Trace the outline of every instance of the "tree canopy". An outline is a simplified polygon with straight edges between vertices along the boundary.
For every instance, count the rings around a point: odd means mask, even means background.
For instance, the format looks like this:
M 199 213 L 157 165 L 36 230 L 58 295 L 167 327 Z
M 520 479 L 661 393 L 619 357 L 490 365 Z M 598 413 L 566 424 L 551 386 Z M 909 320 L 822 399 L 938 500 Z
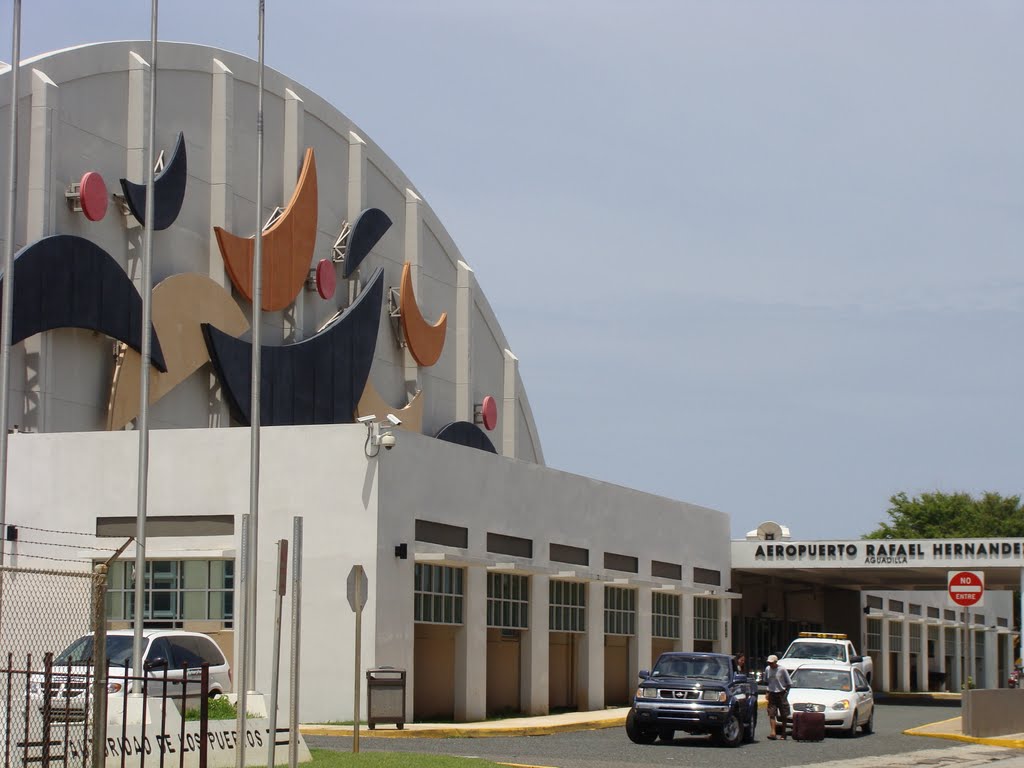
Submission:
M 965 493 L 948 494 L 940 492 L 927 493 L 911 498 L 903 491 L 890 498 L 889 521 L 880 523 L 879 527 L 863 537 L 870 539 L 1024 537 L 1024 508 L 1019 495 L 1004 497 L 997 493 L 988 492 L 976 499 Z

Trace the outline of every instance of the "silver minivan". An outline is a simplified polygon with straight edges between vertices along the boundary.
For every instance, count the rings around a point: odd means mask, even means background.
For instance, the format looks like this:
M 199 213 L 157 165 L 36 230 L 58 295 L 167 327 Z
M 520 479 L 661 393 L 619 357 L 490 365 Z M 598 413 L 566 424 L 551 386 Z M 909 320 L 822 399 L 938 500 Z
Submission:
M 205 634 L 174 629 L 169 630 L 143 630 L 143 666 L 147 680 L 148 696 L 162 696 L 165 679 L 169 697 L 181 698 L 184 687 L 185 706 L 196 706 L 200 692 L 201 664 L 209 663 L 209 696 L 232 692 L 232 672 L 223 652 L 211 638 Z M 92 633 L 78 638 L 53 658 L 49 696 L 51 709 L 59 708 L 72 720 L 77 713 L 84 716 L 86 680 L 95 674 L 91 667 L 95 653 Z M 106 645 L 108 668 L 108 695 L 123 693 L 126 685 L 130 687 L 135 673 L 132 667 L 134 632 L 128 629 L 108 631 Z M 44 677 L 33 676 L 30 693 L 42 705 Z

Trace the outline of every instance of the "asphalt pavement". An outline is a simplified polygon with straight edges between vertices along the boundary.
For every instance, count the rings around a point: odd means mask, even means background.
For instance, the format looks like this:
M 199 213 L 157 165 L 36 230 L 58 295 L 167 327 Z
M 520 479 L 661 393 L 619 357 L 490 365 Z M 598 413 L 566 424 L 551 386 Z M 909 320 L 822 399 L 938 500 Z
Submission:
M 682 735 L 669 744 L 635 745 L 628 740 L 621 724 L 597 729 L 532 735 L 498 736 L 490 738 L 360 738 L 360 751 L 421 753 L 481 757 L 498 762 L 557 768 L 612 768 L 618 766 L 696 766 L 711 768 L 751 764 L 761 768 L 784 768 L 807 765 L 827 765 L 831 768 L 878 768 L 885 766 L 925 766 L 932 768 L 955 765 L 961 768 L 992 763 L 999 768 L 1024 768 L 1024 750 L 969 744 L 905 734 L 906 730 L 959 715 L 959 707 L 879 703 L 875 721 L 875 733 L 851 738 L 828 736 L 824 742 L 767 741 L 766 721 L 761 710 L 756 742 L 733 749 L 713 747 L 707 738 Z M 316 736 L 303 729 L 308 747 L 351 751 L 351 738 L 344 736 Z

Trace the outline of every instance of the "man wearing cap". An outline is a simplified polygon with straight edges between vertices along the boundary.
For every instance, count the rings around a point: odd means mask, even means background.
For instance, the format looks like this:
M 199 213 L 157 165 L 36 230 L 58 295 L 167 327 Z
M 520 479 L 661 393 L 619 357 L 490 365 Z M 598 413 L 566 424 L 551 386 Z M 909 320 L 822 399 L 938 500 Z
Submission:
M 767 738 L 771 740 L 781 739 L 785 741 L 786 735 L 785 723 L 790 714 L 790 709 L 787 696 L 792 684 L 788 671 L 778 665 L 778 657 L 773 654 L 767 658 L 768 665 L 765 671 L 765 678 L 767 682 L 767 710 L 769 719 L 770 733 Z

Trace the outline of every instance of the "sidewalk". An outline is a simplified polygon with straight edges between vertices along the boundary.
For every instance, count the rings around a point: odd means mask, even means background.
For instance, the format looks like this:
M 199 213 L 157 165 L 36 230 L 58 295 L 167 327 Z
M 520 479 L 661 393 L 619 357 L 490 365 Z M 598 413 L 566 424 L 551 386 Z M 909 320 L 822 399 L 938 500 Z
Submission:
M 462 723 L 409 723 L 400 731 L 393 725 L 382 725 L 371 731 L 366 725 L 360 726 L 360 738 L 461 738 L 508 737 L 552 734 L 556 733 L 618 727 L 624 726 L 628 708 L 615 708 L 598 711 L 588 712 L 575 712 L 533 717 L 517 717 L 504 719 Z M 299 726 L 302 735 L 329 736 L 353 736 L 352 725 L 333 725 L 308 724 Z
M 905 734 L 958 741 L 968 743 L 1020 749 L 1024 749 L 1024 734 L 1012 734 L 995 737 L 974 737 L 963 734 L 961 716 L 951 718 L 904 731 Z

